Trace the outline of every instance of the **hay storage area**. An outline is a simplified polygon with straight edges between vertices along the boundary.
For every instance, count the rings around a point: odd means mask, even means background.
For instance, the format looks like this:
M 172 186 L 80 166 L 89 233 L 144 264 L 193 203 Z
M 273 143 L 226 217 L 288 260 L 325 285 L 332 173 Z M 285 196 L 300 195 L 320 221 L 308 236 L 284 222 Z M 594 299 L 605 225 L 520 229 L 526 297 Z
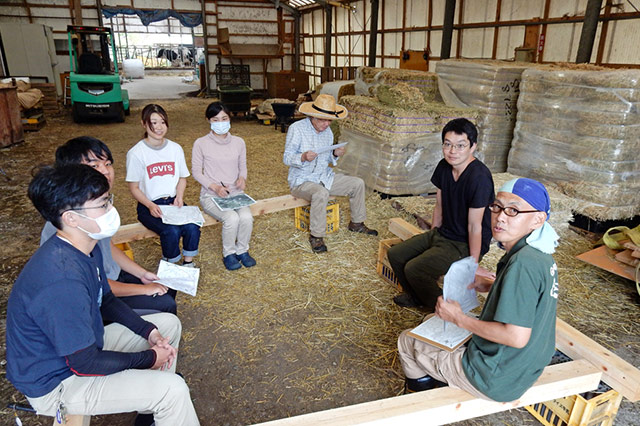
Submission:
M 255 268 L 226 272 L 221 261 L 220 226 L 204 227 L 197 261 L 202 270 L 197 298 L 179 294 L 178 309 L 184 328 L 177 367 L 188 383 L 202 425 L 242 425 L 393 396 L 401 392 L 404 379 L 397 360 L 396 339 L 401 330 L 417 324 L 423 315 L 419 310 L 399 308 L 390 301 L 397 291 L 375 274 L 378 240 L 393 237 L 387 230 L 388 218 L 400 216 L 411 222 L 411 215 L 393 210 L 391 202 L 370 194 L 367 198 L 368 224 L 381 232 L 377 239 L 345 231 L 349 218 L 348 200 L 340 197 L 341 229 L 327 238 L 328 254 L 312 254 L 305 233 L 295 229 L 292 210 L 256 217 L 251 249 L 259 264 Z M 135 220 L 135 205 L 125 185 L 125 153 L 142 136 L 138 118 L 143 104 L 133 103 L 131 115 L 124 124 L 73 124 L 69 116 L 48 119 L 48 125 L 38 133 L 27 133 L 25 143 L 0 150 L 0 166 L 12 179 L 0 178 L 3 200 L 0 206 L 0 309 L 4 318 L 10 287 L 32 253 L 36 250 L 43 221 L 25 196 L 32 165 L 52 161 L 55 148 L 72 136 L 95 135 L 106 141 L 114 153 L 116 174 L 115 203 L 125 224 Z M 573 232 L 566 232 L 555 258 L 560 269 L 559 316 L 636 366 L 640 365 L 640 312 L 631 282 L 579 262 L 573 256 L 589 249 L 591 243 Z M 231 132 L 246 139 L 248 160 L 248 193 L 258 200 L 288 193 L 282 156 L 285 135 L 255 122 L 233 119 Z M 189 165 L 193 140 L 209 131 L 203 113 L 210 100 L 192 99 L 160 102 L 168 111 L 170 123 L 169 138 L 183 145 Z M 522 409 L 467 421 L 464 425 L 536 425 L 532 417 Z M 150 269 L 156 269 L 161 252 L 157 238 L 132 243 L 136 261 Z M 615 426 L 635 425 L 640 414 L 640 405 L 624 401 Z M 122 426 L 132 424 L 133 414 L 92 417 L 92 426 Z M 2 377 L 0 383 L 2 407 L 11 402 L 26 404 L 25 399 Z M 419 196 L 397 199 L 421 214 L 427 214 L 429 201 Z M 50 425 L 52 419 L 19 413 L 24 426 Z M 198 204 L 199 186 L 189 177 L 185 200 L 190 204 Z M 494 244 L 482 263 L 493 268 L 501 253 Z M 12 410 L 0 410 L 0 425 L 16 424 Z M 552 205 L 560 211 L 566 210 L 552 193 Z M 0 359 L 4 359 L 4 338 L 0 347 Z
M 399 83 L 403 83 L 416 88 L 421 92 L 425 101 L 442 101 L 438 89 L 438 81 L 436 73 L 412 70 L 384 68 L 364 67 L 358 67 L 355 82 L 355 94 L 363 96 L 374 96 L 379 85 L 393 86 Z
M 510 147 L 517 114 L 517 102 L 521 77 L 522 72 L 532 65 L 521 62 L 457 59 L 447 59 L 436 64 L 436 71 L 440 93 L 445 103 L 452 106 L 476 108 L 481 112 L 482 118 L 479 129 L 477 156 L 493 172 L 503 172 L 507 170 L 507 159 Z
M 364 179 L 367 187 L 385 194 L 399 195 L 418 194 L 436 191 L 430 180 L 431 176 L 441 157 L 441 128 L 454 117 L 466 117 L 475 123 L 478 118 L 477 110 L 448 107 L 442 103 L 422 101 L 417 89 L 404 83 L 400 83 L 393 86 L 381 85 L 377 87 L 377 97 L 359 96 L 346 96 L 341 99 L 342 104 L 350 111 L 348 117 L 340 122 L 340 141 L 349 141 L 347 152 L 338 164 L 338 170 L 344 173 L 356 175 Z M 413 108 L 399 107 L 405 99 L 421 100 L 414 103 Z
M 576 212 L 597 220 L 624 219 L 640 214 L 640 99 L 640 70 L 623 70 L 609 71 L 586 69 L 571 70 L 552 68 L 540 68 L 524 71 L 518 103 L 518 114 L 512 146 L 509 156 L 509 172 L 554 183 L 566 194 L 582 201 Z

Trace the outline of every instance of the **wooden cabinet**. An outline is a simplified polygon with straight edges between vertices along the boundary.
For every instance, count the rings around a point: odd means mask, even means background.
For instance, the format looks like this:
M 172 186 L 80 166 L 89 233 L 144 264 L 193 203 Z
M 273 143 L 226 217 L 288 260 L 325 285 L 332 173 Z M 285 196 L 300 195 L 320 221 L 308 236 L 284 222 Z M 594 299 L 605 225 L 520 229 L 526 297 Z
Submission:
M 18 102 L 16 86 L 0 88 L 0 147 L 4 147 L 15 143 L 22 142 L 24 138 L 23 128 L 20 113 L 20 107 Z
M 291 100 L 295 100 L 299 94 L 307 92 L 309 89 L 309 79 L 310 73 L 304 72 L 281 71 L 279 72 L 267 72 L 267 84 L 268 94 L 270 98 L 285 98 Z

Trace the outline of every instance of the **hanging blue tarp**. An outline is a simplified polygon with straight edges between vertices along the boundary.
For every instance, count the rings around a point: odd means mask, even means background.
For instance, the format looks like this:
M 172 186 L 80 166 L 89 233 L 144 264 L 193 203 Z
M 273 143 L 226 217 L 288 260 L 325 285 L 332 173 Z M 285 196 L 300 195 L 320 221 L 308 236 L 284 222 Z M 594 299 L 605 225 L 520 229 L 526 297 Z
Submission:
M 133 15 L 137 15 L 140 19 L 142 23 L 146 26 L 153 22 L 164 20 L 170 17 L 178 19 L 183 26 L 190 27 L 195 27 L 202 24 L 202 17 L 201 13 L 180 13 L 176 11 L 167 9 L 145 10 L 126 8 L 106 8 L 102 7 L 102 13 L 106 18 L 110 18 L 118 14 Z

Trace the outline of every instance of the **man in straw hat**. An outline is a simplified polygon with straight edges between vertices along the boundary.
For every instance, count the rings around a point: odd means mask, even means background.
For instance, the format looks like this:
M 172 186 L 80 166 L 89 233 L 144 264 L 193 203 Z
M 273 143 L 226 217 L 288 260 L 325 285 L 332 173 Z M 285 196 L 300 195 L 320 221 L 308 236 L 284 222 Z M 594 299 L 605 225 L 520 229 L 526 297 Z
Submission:
M 477 397 L 504 402 L 516 400 L 534 383 L 553 356 L 555 349 L 555 330 L 558 289 L 558 269 L 551 255 L 557 245 L 558 236 L 548 222 L 550 214 L 550 200 L 545 187 L 537 181 L 519 177 L 508 182 L 499 190 L 495 200 L 487 207 L 491 214 L 491 228 L 493 237 L 506 252 L 497 264 L 497 277 L 492 284 L 474 282 L 468 287 L 489 292 L 483 309 L 478 319 L 465 315 L 457 302 L 444 300 L 441 295 L 437 303 L 435 315 L 473 333 L 468 345 L 449 352 L 410 337 L 405 330 L 398 338 L 399 355 L 406 377 L 406 391 L 427 390 L 447 382 L 449 386 L 462 389 Z
M 329 165 L 330 161 L 334 166 L 338 158 L 345 153 L 344 147 L 317 153 L 323 148 L 333 145 L 333 134 L 330 128 L 331 121 L 345 118 L 348 113 L 345 107 L 337 104 L 333 95 L 321 94 L 312 102 L 304 102 L 298 110 L 309 117 L 290 125 L 287 135 L 283 161 L 289 167 L 288 182 L 293 195 L 310 201 L 310 242 L 313 252 L 326 252 L 327 248 L 323 239 L 326 234 L 326 207 L 330 196 L 350 196 L 351 220 L 348 227 L 350 231 L 376 236 L 378 232 L 366 226 L 365 187 L 362 178 L 335 173 Z

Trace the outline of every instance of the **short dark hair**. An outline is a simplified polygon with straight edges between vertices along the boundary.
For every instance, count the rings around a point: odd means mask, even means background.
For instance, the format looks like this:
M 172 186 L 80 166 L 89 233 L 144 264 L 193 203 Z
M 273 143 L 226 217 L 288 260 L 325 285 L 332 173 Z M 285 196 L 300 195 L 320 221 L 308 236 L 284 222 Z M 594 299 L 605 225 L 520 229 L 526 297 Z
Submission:
M 450 132 L 460 135 L 465 134 L 470 142 L 470 146 L 472 146 L 477 142 L 477 138 L 478 132 L 476 126 L 472 122 L 465 118 L 457 118 L 448 122 L 444 127 L 442 131 L 442 141 L 444 144 L 445 135 Z
M 82 206 L 87 201 L 96 199 L 109 191 L 109 183 L 106 177 L 92 167 L 82 164 L 70 164 L 55 167 L 47 166 L 40 169 L 30 183 L 28 189 L 28 195 L 34 206 L 45 220 L 49 221 L 58 229 L 62 229 L 61 216 L 64 211 Z
M 88 161 L 89 153 L 93 153 L 94 156 L 102 160 L 107 160 L 113 163 L 112 153 L 105 143 L 98 139 L 90 136 L 81 136 L 69 140 L 64 144 L 58 147 L 55 154 L 56 160 L 54 165 L 59 166 L 74 164 L 80 164 L 84 161 Z
M 157 104 L 147 104 L 143 109 L 141 115 L 142 122 L 154 131 L 153 126 L 151 122 L 151 116 L 154 112 L 161 116 L 164 121 L 168 129 L 169 125 L 168 116 L 164 108 Z M 149 136 L 145 130 L 144 137 Z
M 227 115 L 231 115 L 229 108 L 221 102 L 211 102 L 213 103 L 209 104 L 206 110 L 205 115 L 207 119 L 208 120 L 216 116 L 222 111 L 224 111 Z

